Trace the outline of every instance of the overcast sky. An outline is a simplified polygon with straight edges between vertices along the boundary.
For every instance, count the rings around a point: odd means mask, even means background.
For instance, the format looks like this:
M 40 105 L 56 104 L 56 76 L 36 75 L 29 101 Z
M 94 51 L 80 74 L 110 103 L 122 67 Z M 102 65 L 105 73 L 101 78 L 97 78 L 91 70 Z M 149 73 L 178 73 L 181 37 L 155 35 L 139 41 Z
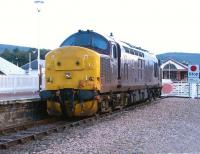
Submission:
M 121 40 L 129 42 L 135 45 L 151 51 L 156 54 L 166 52 L 191 52 L 200 53 L 200 0 L 45 0 L 41 13 L 40 39 L 39 40 L 41 48 L 46 48 L 53 49 L 58 47 L 66 37 L 80 29 L 84 30 L 89 29 L 105 34 L 113 33 L 115 37 Z M 38 35 L 38 16 L 34 2 L 34 0 L 0 0 L 0 44 L 10 44 L 34 47 L 37 47 Z

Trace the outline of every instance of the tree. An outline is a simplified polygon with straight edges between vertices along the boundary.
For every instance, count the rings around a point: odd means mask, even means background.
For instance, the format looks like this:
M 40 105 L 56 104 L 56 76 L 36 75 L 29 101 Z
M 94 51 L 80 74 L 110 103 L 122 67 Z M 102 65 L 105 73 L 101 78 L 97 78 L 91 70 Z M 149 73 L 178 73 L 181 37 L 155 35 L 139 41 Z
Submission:
M 35 48 L 31 48 L 27 51 L 23 51 L 18 48 L 16 48 L 10 51 L 9 49 L 6 49 L 1 53 L 0 54 L 1 57 L 15 64 L 16 65 L 21 66 L 29 62 L 29 54 L 31 51 L 31 61 L 37 59 L 37 49 Z M 44 49 L 41 49 L 41 56 L 40 54 L 41 59 L 45 59 L 45 55 L 51 50 Z

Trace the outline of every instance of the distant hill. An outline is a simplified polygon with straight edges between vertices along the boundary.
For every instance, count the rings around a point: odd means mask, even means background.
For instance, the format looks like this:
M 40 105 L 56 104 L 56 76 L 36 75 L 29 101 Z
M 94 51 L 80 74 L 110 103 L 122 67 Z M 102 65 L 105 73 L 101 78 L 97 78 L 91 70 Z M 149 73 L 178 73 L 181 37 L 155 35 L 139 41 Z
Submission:
M 171 52 L 169 53 L 159 54 L 155 56 L 162 61 L 160 62 L 162 63 L 170 59 L 173 59 L 179 62 L 186 64 L 199 64 L 200 66 L 200 54 L 196 53 L 185 53 Z
M 0 57 L 1 57 L 12 63 L 16 64 L 16 65 L 20 66 L 24 65 L 29 62 L 29 58 L 31 58 L 31 60 L 33 60 L 37 59 L 37 52 L 34 52 L 38 50 L 35 48 L 21 46 L 11 45 L 0 44 Z M 40 49 L 40 57 L 41 59 L 45 59 L 45 55 L 51 50 L 48 49 Z
M 17 48 L 21 51 L 28 51 L 31 47 L 18 46 L 14 45 L 0 44 L 0 53 L 2 53 L 5 49 L 9 49 L 8 50 L 12 51 Z

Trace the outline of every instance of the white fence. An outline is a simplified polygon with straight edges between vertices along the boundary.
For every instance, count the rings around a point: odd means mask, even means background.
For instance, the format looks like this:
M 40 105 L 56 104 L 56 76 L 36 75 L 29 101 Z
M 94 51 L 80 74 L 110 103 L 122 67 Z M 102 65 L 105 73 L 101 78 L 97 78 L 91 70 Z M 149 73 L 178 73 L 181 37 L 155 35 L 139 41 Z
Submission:
M 177 82 L 163 81 L 162 86 L 163 86 L 162 89 L 162 96 L 176 96 L 185 97 L 200 98 L 200 84 L 190 84 L 187 82 Z
M 0 95 L 1 93 L 5 93 L 14 94 L 20 92 L 37 92 L 39 89 L 39 84 L 38 79 L 39 81 L 38 75 L 10 75 L 8 76 L 0 75 Z M 163 80 L 162 96 L 174 96 L 200 98 L 200 84 L 190 84 L 186 82 L 172 82 L 168 80 Z M 45 85 L 45 76 L 43 76 L 42 79 L 42 83 L 41 88 L 44 89 Z
M 0 75 L 0 93 L 9 93 L 26 92 L 37 92 L 39 88 L 38 76 L 24 75 L 10 75 L 8 76 Z

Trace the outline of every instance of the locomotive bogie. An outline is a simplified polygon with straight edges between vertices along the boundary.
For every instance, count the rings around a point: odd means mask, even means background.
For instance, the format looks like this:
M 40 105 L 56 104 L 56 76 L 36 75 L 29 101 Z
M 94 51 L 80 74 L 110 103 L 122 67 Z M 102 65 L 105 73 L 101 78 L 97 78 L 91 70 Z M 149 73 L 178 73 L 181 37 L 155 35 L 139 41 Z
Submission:
M 74 102 L 74 111 L 70 110 L 69 104 L 70 103 L 66 101 L 65 103 L 66 103 L 65 109 L 66 111 L 66 116 L 70 117 L 73 116 L 81 117 L 82 116 L 90 116 L 95 114 L 96 112 L 97 114 L 98 106 L 98 101 L 96 100 L 90 100 L 92 101 L 87 101 L 80 103 L 77 101 Z M 60 102 L 48 101 L 47 102 L 47 110 L 48 114 L 54 116 L 52 115 L 61 116 L 63 114 L 61 108 Z

